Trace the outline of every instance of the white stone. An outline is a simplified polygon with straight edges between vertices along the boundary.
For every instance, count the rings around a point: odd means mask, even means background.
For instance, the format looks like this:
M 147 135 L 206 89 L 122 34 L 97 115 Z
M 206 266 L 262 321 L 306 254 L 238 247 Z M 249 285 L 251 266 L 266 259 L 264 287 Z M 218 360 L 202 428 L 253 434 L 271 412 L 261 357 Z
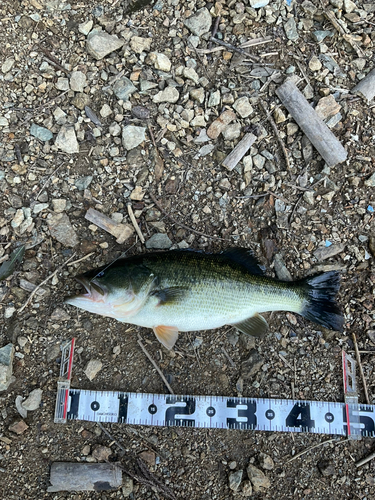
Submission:
M 79 32 L 86 36 L 88 35 L 91 30 L 93 26 L 93 21 L 91 20 L 89 20 L 78 25 L 78 28 Z
M 173 87 L 168 86 L 170 87 L 168 87 L 162 91 L 158 92 L 154 97 L 153 95 L 153 102 L 156 103 L 168 102 L 173 103 L 177 102 L 179 98 L 179 94 L 178 90 L 174 87 Z
M 144 38 L 136 36 L 133 36 L 130 41 L 130 46 L 133 51 L 139 54 L 140 54 L 145 51 L 149 51 L 151 47 L 152 39 L 153 38 Z
M 27 411 L 33 411 L 39 408 L 41 401 L 43 390 L 41 389 L 36 389 L 31 392 L 26 400 L 22 402 L 22 407 Z
M 117 50 L 123 46 L 125 40 L 121 40 L 115 35 L 111 35 L 105 32 L 98 30 L 94 30 L 88 35 L 87 40 L 87 49 L 88 53 L 98 60 L 102 59 L 107 55 Z
M 80 71 L 73 71 L 70 78 L 70 87 L 73 91 L 78 92 L 83 92 L 84 88 L 86 85 L 87 80 L 85 74 Z
M 60 77 L 55 84 L 56 89 L 63 91 L 69 90 L 69 82 L 68 78 L 66 78 Z
M 247 117 L 253 113 L 253 108 L 250 103 L 248 97 L 244 96 L 236 100 L 234 104 L 233 103 L 233 107 L 238 114 L 243 118 Z
M 195 83 L 198 84 L 199 80 L 199 77 L 194 68 L 189 67 L 185 67 L 183 70 L 183 76 L 191 80 Z
M 210 13 L 206 7 L 204 7 L 195 12 L 195 13 L 185 20 L 185 24 L 188 28 L 193 34 L 193 35 L 200 36 L 206 33 L 210 30 L 212 22 L 212 18 Z
M 88 362 L 84 371 L 84 372 L 90 381 L 93 380 L 102 367 L 102 363 L 101 361 L 96 359 L 93 359 Z
M 113 112 L 109 105 L 104 103 L 100 111 L 100 115 L 104 118 L 105 118 L 111 115 Z
M 15 62 L 15 60 L 10 58 L 6 60 L 5 60 L 3 64 L 2 65 L 1 70 L 4 74 L 10 71 L 12 68 Z
M 24 212 L 22 208 L 20 209 L 18 209 L 15 214 L 12 221 L 11 222 L 11 226 L 14 228 L 18 228 L 24 220 Z
M 59 213 L 61 213 L 66 209 L 66 205 L 67 203 L 65 199 L 53 199 L 52 202 L 54 212 Z
M 169 72 L 171 68 L 171 62 L 167 56 L 161 53 L 155 52 L 151 52 L 147 58 L 146 61 L 148 64 L 152 64 L 155 68 L 156 69 L 165 72 Z
M 55 142 L 55 146 L 67 153 L 79 153 L 79 145 L 76 136 L 74 128 L 71 126 L 67 126 L 63 125 L 60 130 L 56 138 Z
M 122 137 L 122 143 L 126 150 L 132 150 L 138 146 L 146 139 L 145 135 L 146 127 L 139 127 L 131 125 L 128 125 L 123 128 Z
M 66 122 L 67 118 L 67 114 L 59 107 L 57 107 L 53 112 L 54 117 L 58 125 L 62 125 Z

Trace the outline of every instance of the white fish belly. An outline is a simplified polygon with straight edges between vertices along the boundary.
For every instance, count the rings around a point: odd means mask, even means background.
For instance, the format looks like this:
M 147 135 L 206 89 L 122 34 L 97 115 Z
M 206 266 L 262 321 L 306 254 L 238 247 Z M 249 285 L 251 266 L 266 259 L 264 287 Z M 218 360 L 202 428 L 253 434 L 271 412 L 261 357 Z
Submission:
M 282 310 L 300 313 L 303 304 L 300 298 L 293 292 L 281 293 L 277 291 L 270 293 L 266 291 L 253 293 L 249 292 L 249 287 L 238 286 L 237 290 L 233 290 L 233 285 L 229 291 L 222 289 L 196 293 L 192 292 L 179 303 L 167 305 L 160 305 L 157 297 L 150 297 L 136 315 L 123 320 L 136 325 L 151 328 L 161 325 L 177 327 L 179 331 L 195 331 L 219 328 L 227 324 L 233 324 L 241 322 L 257 313 Z

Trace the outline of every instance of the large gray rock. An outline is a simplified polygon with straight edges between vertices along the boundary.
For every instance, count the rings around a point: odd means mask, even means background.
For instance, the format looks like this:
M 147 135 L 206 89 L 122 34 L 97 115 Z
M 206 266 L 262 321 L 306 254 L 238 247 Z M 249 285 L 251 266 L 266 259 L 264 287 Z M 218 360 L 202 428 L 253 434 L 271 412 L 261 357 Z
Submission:
M 122 138 L 123 145 L 127 151 L 131 150 L 135 148 L 141 144 L 146 138 L 145 133 L 146 127 L 139 127 L 131 125 L 123 127 Z
M 117 50 L 123 46 L 125 40 L 121 40 L 115 35 L 111 35 L 105 32 L 95 30 L 90 33 L 87 38 L 87 49 L 88 53 L 98 60 L 104 59 L 103 58 L 112 52 Z
M 12 366 L 14 354 L 14 345 L 10 343 L 0 349 L 0 391 L 6 391 L 12 381 Z
M 133 84 L 128 78 L 124 77 L 122 77 L 116 81 L 113 87 L 113 91 L 117 98 L 120 99 L 124 100 L 124 101 L 129 99 L 130 95 L 134 93 L 136 91 L 136 87 Z
M 55 142 L 55 146 L 67 153 L 79 153 L 79 145 L 76 136 L 74 128 L 70 126 L 63 125 L 60 130 L 56 138 Z
M 153 235 L 150 239 L 146 241 L 146 248 L 151 249 L 168 249 L 172 246 L 172 242 L 166 234 L 162 233 L 158 233 Z
M 212 18 L 208 9 L 204 7 L 200 9 L 194 14 L 187 19 L 186 18 L 185 24 L 192 33 L 197 36 L 200 36 L 206 33 L 210 30 L 212 22 Z
M 51 234 L 54 238 L 65 246 L 69 247 L 73 247 L 77 245 L 79 241 L 76 233 L 70 222 L 69 217 L 64 213 L 60 213 L 62 214 L 57 214 L 48 219 L 49 230 Z

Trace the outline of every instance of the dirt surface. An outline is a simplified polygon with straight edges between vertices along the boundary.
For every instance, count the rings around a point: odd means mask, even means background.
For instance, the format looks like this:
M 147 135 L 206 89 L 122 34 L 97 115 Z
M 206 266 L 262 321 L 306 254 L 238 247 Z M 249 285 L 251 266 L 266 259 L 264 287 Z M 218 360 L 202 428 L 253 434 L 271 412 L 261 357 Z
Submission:
M 238 3 L 162 1 L 131 13 L 121 1 L 69 3 L 57 0 L 5 0 L 0 7 L 0 262 L 4 262 L 17 245 L 26 244 L 25 258 L 12 275 L 0 283 L 0 348 L 12 342 L 15 350 L 11 385 L 0 393 L 0 497 L 10 499 L 167 498 L 168 492 L 126 479 L 118 491 L 48 493 L 50 466 L 55 461 L 90 462 L 108 460 L 134 472 L 139 456 L 147 462 L 150 472 L 179 499 L 273 498 L 320 499 L 375 499 L 374 460 L 357 469 L 355 462 L 374 451 L 374 438 L 353 441 L 320 434 L 149 427 L 103 424 L 113 440 L 95 423 L 71 421 L 64 425 L 53 423 L 62 342 L 77 338 L 72 388 L 167 393 L 167 388 L 139 346 L 138 334 L 176 394 L 212 395 L 343 401 L 341 350 L 353 353 L 353 332 L 357 337 L 370 404 L 374 404 L 374 369 L 375 337 L 373 252 L 374 216 L 375 104 L 349 91 L 374 68 L 375 4 L 358 0 L 293 1 L 290 7 L 281 1 Z M 148 251 L 152 248 L 191 248 L 215 253 L 231 246 L 250 247 L 271 276 L 299 278 L 320 271 L 336 269 L 343 275 L 339 301 L 346 316 L 344 333 L 329 331 L 291 313 L 266 314 L 271 330 L 262 340 L 247 337 L 232 328 L 181 334 L 173 352 L 166 351 L 150 331 L 64 306 L 62 298 L 78 290 L 74 275 L 114 260 L 126 251 L 128 256 Z M 346 162 L 328 167 L 277 98 L 276 90 L 286 77 L 292 77 L 309 102 L 320 112 L 349 154 Z M 134 230 L 126 207 L 129 201 L 145 241 L 143 245 L 135 232 L 120 245 L 113 235 L 84 218 L 89 207 Z M 89 48 L 88 33 L 97 27 L 122 42 L 120 47 L 98 59 Z M 247 131 L 260 137 L 231 172 L 221 164 Z M 43 389 L 39 406 L 22 418 L 14 405 L 17 395 L 26 399 L 34 389 Z M 233 119 L 219 135 L 211 125 L 226 110 Z M 89 360 L 100 360 L 103 366 L 91 381 L 85 372 Z M 251 465 L 265 474 L 250 483 Z M 264 43 L 238 49 L 246 41 L 260 38 Z M 358 374 L 359 402 L 365 403 L 363 386 Z M 275 119 L 279 141 L 263 107 Z M 336 19 L 336 29 L 324 13 L 331 11 Z M 229 47 L 209 41 L 212 33 Z M 34 287 L 42 286 L 23 309 Z M 197 11 L 202 15 L 192 27 Z M 300 457 L 293 456 L 316 445 Z M 286 147 L 287 163 L 280 142 Z

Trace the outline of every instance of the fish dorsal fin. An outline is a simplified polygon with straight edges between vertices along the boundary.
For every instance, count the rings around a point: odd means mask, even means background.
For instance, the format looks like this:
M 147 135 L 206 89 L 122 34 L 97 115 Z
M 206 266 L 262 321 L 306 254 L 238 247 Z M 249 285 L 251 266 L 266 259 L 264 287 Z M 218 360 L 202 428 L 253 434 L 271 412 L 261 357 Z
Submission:
M 260 275 L 264 275 L 264 268 L 258 261 L 254 255 L 252 250 L 244 248 L 228 248 L 220 254 L 241 265 L 253 274 Z
M 266 320 L 260 315 L 257 312 L 254 316 L 248 318 L 243 321 L 232 325 L 237 328 L 241 332 L 251 336 L 260 337 L 264 336 L 268 329 L 268 324 Z
M 180 287 L 170 287 L 163 289 L 159 290 L 155 290 L 150 294 L 156 296 L 159 300 L 158 306 L 172 304 L 181 301 L 186 295 L 188 291 L 186 288 Z
M 179 331 L 176 327 L 170 326 L 160 325 L 153 328 L 153 330 L 158 340 L 169 350 L 173 348 L 177 340 Z

